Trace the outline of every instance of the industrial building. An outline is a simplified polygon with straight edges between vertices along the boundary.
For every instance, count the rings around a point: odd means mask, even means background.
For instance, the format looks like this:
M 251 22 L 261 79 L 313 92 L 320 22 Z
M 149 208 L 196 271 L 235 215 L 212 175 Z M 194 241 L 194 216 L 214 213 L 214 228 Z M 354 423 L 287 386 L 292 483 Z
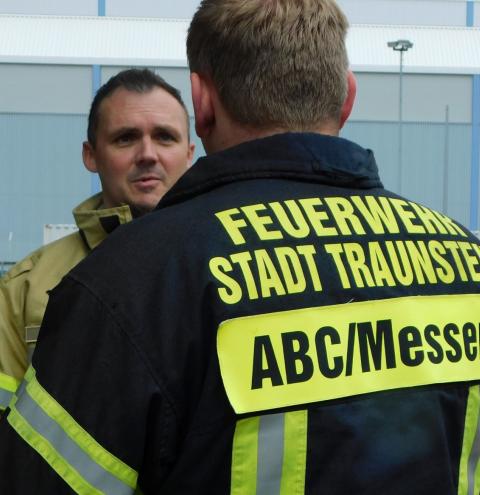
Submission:
M 151 0 L 90 0 L 83 2 L 45 0 L 40 3 L 29 0 L 15 2 L 0 0 L 0 212 L 0 271 L 42 244 L 45 225 L 72 224 L 72 207 L 99 188 L 98 179 L 83 168 L 80 149 L 86 135 L 86 118 L 92 97 L 98 87 L 118 70 L 135 66 L 152 68 L 181 90 L 193 121 L 185 46 L 185 37 L 190 17 L 199 1 L 183 2 L 178 7 Z M 341 135 L 375 151 L 382 180 L 387 188 L 448 214 L 473 230 L 479 230 L 480 140 L 480 2 L 465 0 L 338 0 L 352 23 L 348 39 L 350 63 L 358 81 L 357 106 Z M 387 43 L 405 39 L 413 45 L 400 51 Z M 191 135 L 200 156 L 204 151 L 197 137 Z

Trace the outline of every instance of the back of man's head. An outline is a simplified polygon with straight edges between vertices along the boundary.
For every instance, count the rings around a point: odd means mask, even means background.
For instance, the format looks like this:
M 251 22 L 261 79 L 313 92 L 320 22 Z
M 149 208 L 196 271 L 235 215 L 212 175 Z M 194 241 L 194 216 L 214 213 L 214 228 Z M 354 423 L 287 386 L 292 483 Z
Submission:
M 210 78 L 217 89 L 221 101 L 231 118 L 238 123 L 256 128 L 281 128 L 300 131 L 312 129 L 323 123 L 338 120 L 347 94 L 347 81 L 348 61 L 345 44 L 348 22 L 334 0 L 203 0 L 190 25 L 187 42 L 187 53 L 191 71 Z
M 189 121 L 188 112 L 179 91 L 168 83 L 160 76 L 148 69 L 127 69 L 118 73 L 109 79 L 97 92 L 92 102 L 88 118 L 87 138 L 92 147 L 96 147 L 96 135 L 99 123 L 101 103 L 118 89 L 123 88 L 129 91 L 139 93 L 147 93 L 155 88 L 159 88 L 165 91 L 176 99 L 184 109 L 187 126 L 187 131 L 189 136 Z

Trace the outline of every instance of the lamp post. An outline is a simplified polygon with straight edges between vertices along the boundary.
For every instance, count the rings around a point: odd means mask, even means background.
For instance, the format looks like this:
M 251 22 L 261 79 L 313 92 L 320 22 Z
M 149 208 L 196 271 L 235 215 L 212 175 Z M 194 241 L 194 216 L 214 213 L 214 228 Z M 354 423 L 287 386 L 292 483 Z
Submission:
M 398 165 L 398 193 L 401 194 L 402 178 L 402 169 L 403 165 L 402 160 L 402 147 L 403 135 L 402 131 L 403 113 L 403 59 L 404 53 L 414 46 L 413 45 L 412 41 L 400 39 L 402 40 L 391 41 L 387 43 L 387 46 L 400 53 L 399 78 L 399 126 L 398 132 L 399 136 Z

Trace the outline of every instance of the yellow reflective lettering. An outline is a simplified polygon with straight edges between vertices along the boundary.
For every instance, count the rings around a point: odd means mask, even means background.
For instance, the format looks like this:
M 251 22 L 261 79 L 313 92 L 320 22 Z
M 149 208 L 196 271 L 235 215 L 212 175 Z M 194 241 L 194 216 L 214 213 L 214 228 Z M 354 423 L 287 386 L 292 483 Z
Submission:
M 306 288 L 306 282 L 305 278 L 298 254 L 293 248 L 286 247 L 275 248 L 275 253 L 279 262 L 283 277 L 286 287 L 287 293 L 291 294 L 303 292 Z
M 461 278 L 461 280 L 465 282 L 468 281 L 468 277 L 460 257 L 459 254 L 459 247 L 457 242 L 453 241 L 445 241 L 444 244 L 445 248 L 450 252 L 453 258 L 459 274 Z
M 325 251 L 332 256 L 334 262 L 336 266 L 343 288 L 351 288 L 351 286 L 347 272 L 341 256 L 344 252 L 342 244 L 326 244 L 325 247 Z
M 423 224 L 425 226 L 428 233 L 433 234 L 437 233 L 446 234 L 447 232 L 446 228 L 437 216 L 430 209 L 415 203 L 411 202 L 410 204 L 415 211 L 419 219 Z
M 248 295 L 251 300 L 258 299 L 258 292 L 255 283 L 253 275 L 250 267 L 249 262 L 252 261 L 252 257 L 249 252 L 244 252 L 231 255 L 231 259 L 233 263 L 237 263 L 240 267 L 244 278 L 248 293 Z
M 300 239 L 307 237 L 310 233 L 310 228 L 306 219 L 296 201 L 292 200 L 288 200 L 284 203 L 290 214 L 290 218 L 282 203 L 276 202 L 270 203 L 269 205 L 275 214 L 282 228 L 291 237 Z M 289 219 L 293 217 L 293 221 Z
M 425 284 L 425 275 L 430 283 L 437 283 L 437 278 L 429 253 L 425 245 L 424 241 L 419 241 L 417 246 L 414 241 L 406 241 L 406 246 L 412 261 L 412 265 L 418 282 L 420 284 Z
M 263 249 L 260 250 L 255 251 L 255 257 L 257 265 L 262 297 L 270 297 L 272 289 L 279 295 L 285 295 L 286 293 L 278 273 L 267 251 Z
M 395 286 L 396 283 L 389 266 L 385 256 L 378 242 L 370 242 L 369 245 L 369 252 L 371 260 L 371 267 L 375 281 L 376 286 L 383 286 L 385 281 L 388 286 Z
M 422 234 L 426 232 L 425 228 L 423 226 L 417 225 L 412 221 L 417 219 L 415 213 L 410 210 L 411 206 L 409 203 L 403 200 L 394 198 L 389 198 L 396 211 L 398 215 L 405 227 L 408 233 L 413 234 Z
M 383 197 L 377 198 L 373 196 L 367 196 L 363 198 L 359 196 L 351 196 L 351 200 L 362 215 L 372 230 L 376 234 L 384 234 L 386 229 L 388 233 L 399 233 L 399 227 L 390 204 L 388 202 L 387 198 Z
M 245 228 L 247 225 L 244 219 L 233 219 L 232 216 L 240 214 L 240 211 L 236 208 L 231 209 L 216 213 L 216 216 L 220 221 L 234 243 L 236 245 L 245 244 L 246 241 L 240 231 L 241 228 Z
M 349 223 L 356 235 L 364 235 L 365 231 L 359 219 L 355 214 L 353 206 L 347 198 L 341 197 L 329 197 L 324 199 L 329 208 L 335 220 L 340 231 L 344 235 L 351 235 L 352 232 L 349 226 Z
M 458 242 L 459 246 L 471 277 L 472 281 L 476 282 L 480 281 L 480 274 L 476 268 L 479 264 L 479 260 L 476 256 L 471 254 L 471 252 L 473 249 L 473 245 L 467 242 Z
M 317 210 L 315 207 L 322 205 L 322 201 L 318 198 L 310 198 L 308 199 L 303 199 L 299 201 L 308 218 L 310 223 L 316 232 L 317 236 L 336 236 L 338 233 L 336 227 L 327 227 L 322 223 L 330 220 L 328 215 L 325 211 L 321 210 Z
M 297 250 L 300 255 L 303 256 L 307 264 L 312 282 L 315 291 L 322 291 L 322 286 L 319 274 L 316 263 L 314 257 L 316 253 L 315 247 L 312 245 L 306 245 L 302 246 L 297 246 Z
M 370 271 L 365 262 L 365 254 L 361 245 L 357 243 L 345 243 L 344 248 L 347 261 L 354 278 L 357 287 L 364 287 L 366 283 L 370 287 L 374 287 L 375 283 Z
M 233 269 L 231 264 L 227 259 L 220 257 L 215 257 L 210 260 L 209 267 L 212 274 L 216 279 L 224 285 L 224 287 L 219 287 L 218 292 L 221 300 L 227 304 L 236 304 L 242 299 L 242 290 L 240 286 L 232 277 L 228 276 L 225 272 L 231 272 Z
M 436 272 L 437 276 L 442 283 L 449 284 L 455 281 L 455 273 L 450 263 L 442 256 L 446 254 L 446 250 L 442 243 L 438 241 L 430 241 L 428 245 L 431 255 L 433 259 L 440 267 L 436 268 Z
M 463 237 L 467 237 L 467 233 L 452 219 L 447 216 L 442 214 L 442 213 L 435 211 L 432 210 L 435 215 L 436 216 L 437 216 L 444 225 L 450 234 L 455 235 L 459 235 Z
M 409 258 L 403 241 L 386 241 L 385 245 L 390 258 L 395 277 L 403 286 L 410 286 L 413 282 L 413 273 Z
M 259 212 L 267 209 L 265 205 L 261 204 L 246 206 L 241 208 L 257 234 L 260 240 L 264 241 L 269 240 L 275 240 L 282 239 L 283 235 L 281 231 L 277 230 L 267 230 L 266 225 L 271 225 L 273 222 L 272 218 L 268 215 L 260 215 Z

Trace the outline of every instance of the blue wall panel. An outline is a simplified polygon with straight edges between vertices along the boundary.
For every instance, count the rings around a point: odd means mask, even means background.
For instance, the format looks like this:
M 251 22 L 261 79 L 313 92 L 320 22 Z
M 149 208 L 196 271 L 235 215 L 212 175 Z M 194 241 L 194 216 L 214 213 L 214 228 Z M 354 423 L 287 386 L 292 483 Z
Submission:
M 445 124 L 431 123 L 409 123 L 403 123 L 402 195 L 425 205 L 446 213 L 465 225 L 469 226 L 470 195 L 471 124 L 450 124 L 447 131 Z M 386 188 L 397 192 L 398 142 L 398 122 L 353 122 L 348 123 L 342 132 L 342 136 L 374 151 L 382 180 Z M 446 195 L 444 185 L 444 168 L 447 167 L 447 178 Z
M 18 260 L 41 245 L 43 240 L 43 225 L 47 223 L 73 223 L 71 209 L 90 194 L 90 175 L 84 168 L 81 157 L 81 146 L 85 136 L 86 116 L 77 115 L 0 114 L 0 261 Z M 12 232 L 12 241 L 8 241 Z
M 84 139 L 86 126 L 86 115 L 58 115 L 0 114 L 0 261 L 18 260 L 42 244 L 42 230 L 45 223 L 73 223 L 71 209 L 90 194 L 91 185 L 90 174 L 85 171 L 81 159 L 81 144 Z M 429 206 L 445 212 L 464 224 L 469 224 L 472 133 L 472 126 L 465 124 L 450 124 L 447 129 L 445 124 L 406 122 L 403 127 L 404 148 L 403 157 L 402 194 Z M 374 150 L 382 180 L 387 188 L 395 191 L 397 185 L 398 149 L 398 124 L 394 122 L 383 122 L 351 121 L 342 132 L 342 136 Z M 203 151 L 200 141 L 193 133 L 193 141 L 197 143 L 196 157 L 201 156 Z M 448 165 L 448 183 L 446 189 L 444 183 L 444 168 Z M 13 235 L 12 242 L 8 241 L 10 231 Z
M 474 75 L 472 83 L 473 87 L 472 108 L 472 143 L 471 166 L 471 197 L 470 228 L 477 231 L 480 227 L 479 219 L 480 209 L 480 146 L 480 75 Z

